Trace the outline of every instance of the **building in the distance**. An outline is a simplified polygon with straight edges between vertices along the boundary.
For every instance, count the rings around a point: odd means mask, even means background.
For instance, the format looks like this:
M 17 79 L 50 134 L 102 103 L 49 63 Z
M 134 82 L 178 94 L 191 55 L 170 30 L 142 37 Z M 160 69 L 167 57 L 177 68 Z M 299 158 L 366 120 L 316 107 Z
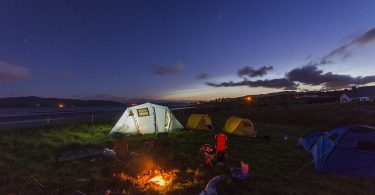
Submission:
M 349 91 L 344 91 L 344 92 L 340 97 L 340 102 L 342 103 L 356 101 L 364 102 L 375 101 L 375 86 L 368 86 L 364 87 L 354 87 Z

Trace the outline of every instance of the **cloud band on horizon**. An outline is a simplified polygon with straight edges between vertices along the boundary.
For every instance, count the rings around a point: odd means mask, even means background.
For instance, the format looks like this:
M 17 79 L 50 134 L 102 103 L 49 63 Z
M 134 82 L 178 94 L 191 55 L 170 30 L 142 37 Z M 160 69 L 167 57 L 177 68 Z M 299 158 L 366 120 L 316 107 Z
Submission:
M 237 71 L 238 76 L 243 77 L 245 77 L 246 76 L 250 78 L 255 77 L 261 77 L 265 75 L 270 71 L 273 70 L 273 66 L 263 66 L 257 69 L 253 68 L 254 67 L 245 66 L 245 67 Z
M 362 76 L 355 77 L 348 75 L 335 74 L 331 72 L 324 73 L 322 69 L 318 69 L 317 65 L 310 65 L 299 68 L 296 68 L 286 73 L 284 78 L 269 79 L 252 81 L 245 79 L 239 82 L 233 82 L 233 81 L 217 83 L 206 82 L 206 85 L 216 87 L 235 87 L 239 86 L 258 87 L 272 88 L 279 89 L 290 90 L 294 90 L 298 89 L 299 83 L 312 86 L 320 86 L 325 89 L 331 89 L 346 88 L 350 87 L 354 85 L 363 85 L 375 82 L 375 75 L 367 76 L 362 77 Z
M 262 80 L 250 81 L 243 77 L 244 76 L 253 77 L 266 75 L 268 71 L 273 70 L 273 66 L 264 66 L 258 69 L 255 69 L 247 66 L 239 70 L 238 71 L 238 76 L 244 78 L 244 80 L 239 82 L 233 82 L 233 81 L 217 83 L 206 82 L 206 85 L 216 87 L 234 87 L 238 86 L 261 87 L 289 90 L 294 90 L 298 89 L 299 83 L 312 86 L 320 86 L 325 89 L 330 89 L 347 88 L 356 85 L 363 85 L 375 82 L 375 75 L 354 77 L 350 75 L 335 74 L 331 72 L 324 73 L 322 69 L 318 69 L 319 65 L 333 64 L 338 57 L 341 60 L 348 58 L 351 54 L 353 49 L 375 42 L 375 28 L 372 28 L 353 39 L 348 43 L 334 49 L 317 61 L 310 61 L 305 65 L 301 67 L 295 68 L 286 73 L 285 74 L 284 78 L 279 78 L 267 80 Z

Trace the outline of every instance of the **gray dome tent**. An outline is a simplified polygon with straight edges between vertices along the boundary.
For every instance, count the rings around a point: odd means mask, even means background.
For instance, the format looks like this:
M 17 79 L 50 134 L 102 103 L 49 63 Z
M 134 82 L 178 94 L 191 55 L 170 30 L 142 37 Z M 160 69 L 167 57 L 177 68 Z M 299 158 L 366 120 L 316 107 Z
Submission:
M 149 103 L 143 104 L 127 108 L 124 113 L 116 124 L 110 132 L 110 135 L 123 134 L 123 135 L 134 134 L 146 134 L 162 132 L 168 132 L 177 129 L 182 129 L 183 127 L 179 121 L 175 117 L 169 109 L 170 108 L 158 105 Z

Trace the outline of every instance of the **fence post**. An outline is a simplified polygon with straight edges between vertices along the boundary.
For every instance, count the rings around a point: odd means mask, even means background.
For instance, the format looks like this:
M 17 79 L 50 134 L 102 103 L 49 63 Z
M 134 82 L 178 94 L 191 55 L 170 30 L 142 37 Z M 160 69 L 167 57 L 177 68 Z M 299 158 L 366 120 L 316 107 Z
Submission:
M 91 118 L 92 126 L 94 123 L 94 116 L 95 115 L 91 114 Z
M 48 115 L 46 119 L 46 124 L 49 125 L 50 124 L 50 120 Z

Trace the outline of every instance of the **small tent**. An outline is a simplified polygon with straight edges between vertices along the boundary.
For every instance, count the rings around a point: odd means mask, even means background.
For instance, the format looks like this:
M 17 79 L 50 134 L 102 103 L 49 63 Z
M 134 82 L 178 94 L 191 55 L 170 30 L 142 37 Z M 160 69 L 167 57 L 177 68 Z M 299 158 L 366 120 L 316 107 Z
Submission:
M 254 127 L 253 122 L 252 124 L 251 120 L 234 116 L 228 118 L 225 124 L 224 128 L 224 132 L 230 133 L 243 136 L 256 137 L 257 132 Z
M 113 136 L 117 134 L 145 134 L 161 132 L 168 132 L 175 129 L 182 129 L 183 127 L 168 108 L 163 106 L 158 105 L 149 103 L 143 104 L 127 108 L 124 113 L 116 124 L 113 128 L 109 134 Z
M 374 127 L 359 125 L 353 126 L 345 126 L 337 128 L 324 132 L 311 148 L 310 151 L 313 157 L 316 169 L 322 172 L 340 174 L 362 176 L 375 177 L 375 129 Z
M 211 119 L 210 118 L 207 114 L 191 114 L 188 119 L 188 121 L 187 125 L 186 125 L 188 129 L 205 130 L 210 130 L 213 128 Z

